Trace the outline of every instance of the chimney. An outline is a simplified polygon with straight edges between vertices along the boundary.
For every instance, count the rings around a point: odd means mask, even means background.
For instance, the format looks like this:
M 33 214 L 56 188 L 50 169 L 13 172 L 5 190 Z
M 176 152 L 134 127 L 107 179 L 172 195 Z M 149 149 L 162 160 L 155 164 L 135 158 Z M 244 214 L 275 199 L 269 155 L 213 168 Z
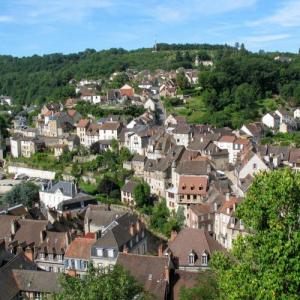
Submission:
M 170 279 L 170 273 L 169 268 L 166 264 L 165 266 L 164 273 L 165 280 L 169 283 Z
M 41 243 L 45 240 L 46 236 L 46 230 L 42 230 L 40 233 L 40 241 Z
M 161 257 L 163 256 L 163 245 L 164 244 L 160 243 L 158 249 L 158 256 Z
M 130 224 L 130 235 L 133 236 L 134 236 L 134 224 Z
M 25 251 L 25 257 L 31 261 L 32 261 L 34 260 L 34 256 L 33 251 L 30 247 L 27 247 Z
M 176 239 L 177 235 L 177 231 L 173 230 L 171 233 L 170 242 L 172 242 Z
M 17 230 L 17 220 L 12 220 L 11 223 L 11 235 L 15 235 Z

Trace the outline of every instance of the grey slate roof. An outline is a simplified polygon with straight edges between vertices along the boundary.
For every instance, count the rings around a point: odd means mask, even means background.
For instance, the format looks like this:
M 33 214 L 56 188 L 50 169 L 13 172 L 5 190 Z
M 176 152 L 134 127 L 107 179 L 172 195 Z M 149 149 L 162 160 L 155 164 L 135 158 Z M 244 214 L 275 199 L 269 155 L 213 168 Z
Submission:
M 76 188 L 74 183 L 72 182 L 62 181 L 60 181 L 58 182 L 48 189 L 45 191 L 49 193 L 54 193 L 59 189 L 60 189 L 62 193 L 66 196 L 68 196 L 74 198 L 76 194 Z
M 192 160 L 188 161 L 181 161 L 178 165 L 176 169 L 176 172 L 181 175 L 208 175 L 208 163 L 205 161 L 195 161 Z

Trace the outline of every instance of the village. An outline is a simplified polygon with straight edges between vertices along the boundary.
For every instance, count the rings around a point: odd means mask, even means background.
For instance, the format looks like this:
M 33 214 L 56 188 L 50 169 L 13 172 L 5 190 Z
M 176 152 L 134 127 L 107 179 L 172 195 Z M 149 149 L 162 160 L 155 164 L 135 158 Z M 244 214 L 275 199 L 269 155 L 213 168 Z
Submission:
M 286 167 L 297 171 L 300 167 L 300 150 L 294 146 L 286 146 L 261 143 L 269 134 L 296 132 L 300 127 L 300 108 L 281 107 L 262 115 L 261 119 L 234 130 L 228 127 L 218 128 L 205 124 L 190 124 L 186 117 L 167 112 L 165 99 L 176 98 L 188 103 L 190 97 L 183 94 L 175 79 L 182 75 L 191 87 L 197 85 L 199 69 L 181 69 L 174 71 L 126 71 L 126 81 L 113 89 L 103 89 L 101 80 L 71 80 L 69 84 L 75 89 L 77 97 L 66 99 L 64 103 L 50 102 L 31 110 L 38 110 L 30 120 L 21 113 L 13 118 L 8 137 L 1 137 L 1 161 L 0 200 L 18 186 L 30 182 L 38 186 L 39 199 L 33 204 L 0 202 L 0 265 L 6 265 L 0 271 L 0 289 L 4 292 L 0 299 L 15 299 L 16 295 L 25 295 L 33 299 L 41 299 L 45 295 L 59 291 L 58 277 L 61 272 L 77 278 L 86 275 L 89 263 L 98 269 L 122 265 L 157 299 L 178 299 L 181 286 L 194 286 L 198 272 L 209 269 L 210 257 L 217 251 L 225 252 L 231 249 L 236 238 L 248 234 L 241 219 L 236 218 L 235 210 L 243 200 L 256 174 Z M 2 106 L 10 107 L 14 100 L 4 95 L 1 99 Z M 195 66 L 211 67 L 213 62 L 196 60 Z M 121 74 L 113 73 L 110 82 Z M 163 215 L 159 216 L 155 208 Z

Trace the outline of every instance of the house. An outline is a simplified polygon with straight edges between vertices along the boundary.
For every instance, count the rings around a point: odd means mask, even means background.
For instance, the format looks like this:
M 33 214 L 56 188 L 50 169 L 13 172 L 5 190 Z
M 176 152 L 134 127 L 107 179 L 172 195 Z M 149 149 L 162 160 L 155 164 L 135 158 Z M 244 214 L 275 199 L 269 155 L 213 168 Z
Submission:
M 50 208 L 55 208 L 57 209 L 59 204 L 65 200 L 73 199 L 76 195 L 77 194 L 77 190 L 76 185 L 72 182 L 63 181 L 59 181 L 53 185 L 51 181 L 46 188 L 39 192 L 39 195 L 41 203 L 45 208 L 49 207 Z
M 177 93 L 177 88 L 175 82 L 172 80 L 168 80 L 166 83 L 161 85 L 159 91 L 160 98 L 161 97 L 167 98 L 174 97 L 175 97 Z
M 234 241 L 240 234 L 244 235 L 246 234 L 244 226 L 242 220 L 236 219 L 235 213 L 237 206 L 241 201 L 243 199 L 232 196 L 226 194 L 226 200 L 221 207 L 220 207 L 215 215 L 215 221 L 214 232 L 217 240 L 221 245 L 227 249 L 231 249 Z
M 153 113 L 156 109 L 156 103 L 153 99 L 149 98 L 144 104 L 144 108 L 147 110 L 153 111 Z
M 86 119 L 82 119 L 77 123 L 76 127 L 77 129 L 77 135 L 79 136 L 80 140 L 80 144 L 85 144 L 87 130 L 90 124 L 90 120 Z
M 135 175 L 138 176 L 142 177 L 144 173 L 144 168 L 146 160 L 146 156 L 135 154 L 131 161 L 131 167 L 134 172 Z
M 266 163 L 264 161 L 258 154 L 253 152 L 254 151 L 248 151 L 243 157 L 241 164 L 236 168 L 236 175 L 239 181 L 245 178 L 249 175 L 253 177 L 260 172 L 266 171 L 270 170 Z
M 84 218 L 84 230 L 85 234 L 92 233 L 96 233 L 103 230 L 113 222 L 126 213 L 126 212 L 118 210 L 111 209 L 109 206 L 101 205 L 89 205 L 86 210 L 86 212 Z
M 147 251 L 147 240 L 146 229 L 139 219 L 134 215 L 126 213 L 110 224 L 105 228 L 99 232 L 99 238 L 94 243 L 91 248 L 91 259 L 95 267 L 101 268 L 110 267 L 116 264 L 117 258 L 120 252 L 140 254 L 144 255 Z
M 237 162 L 240 152 L 250 146 L 250 143 L 248 139 L 240 138 L 238 138 L 232 135 L 222 135 L 216 143 L 216 144 L 220 149 L 228 151 L 228 155 L 229 163 L 234 164 Z
M 298 171 L 300 170 L 300 149 L 296 148 L 298 149 L 291 149 L 290 152 L 289 158 L 288 162 L 290 167 L 295 170 Z
M 188 215 L 187 226 L 191 228 L 196 228 L 204 230 L 208 232 L 212 235 L 213 235 L 214 223 L 214 212 L 213 205 L 209 203 L 204 203 L 200 204 L 193 204 L 189 206 L 188 211 Z
M 293 115 L 294 119 L 300 119 L 300 108 L 298 107 L 294 110 Z
M 59 284 L 59 277 L 57 273 L 38 271 L 36 265 L 25 256 L 23 251 L 16 255 L 14 255 L 5 250 L 5 243 L 2 241 L 0 252 L 0 294 L 0 300 L 30 299 L 42 299 L 61 291 L 61 288 Z
M 1 95 L 0 98 L 0 104 L 2 105 L 6 105 L 11 106 L 12 104 L 12 98 L 8 96 L 5 96 Z
M 72 182 L 64 181 L 60 181 L 54 184 L 50 181 L 47 187 L 42 189 L 39 193 L 40 201 L 43 207 L 47 209 L 53 209 L 58 210 L 58 209 L 62 210 L 64 202 L 66 205 L 68 200 L 74 200 L 71 202 L 77 202 L 81 203 L 84 200 L 90 200 L 91 197 L 83 193 L 78 193 L 76 185 Z
M 192 137 L 192 129 L 190 125 L 186 124 L 177 124 L 173 130 L 171 132 L 175 140 L 177 145 L 182 145 L 186 147 L 187 147 Z
M 183 124 L 187 124 L 186 118 L 182 116 L 175 116 L 171 114 L 166 118 L 164 126 L 167 127 L 174 125 L 174 126 L 176 125 Z
M 279 130 L 280 126 L 280 116 L 275 113 L 266 113 L 262 118 L 261 122 L 267 127 L 274 130 Z
M 122 127 L 120 122 L 108 121 L 99 126 L 99 140 L 117 140 Z
M 167 300 L 168 293 L 169 289 L 170 279 L 170 271 L 169 262 L 168 258 L 164 257 L 151 256 L 145 255 L 140 255 L 125 253 L 119 253 L 116 263 L 121 266 L 128 271 L 130 275 L 134 277 L 144 288 L 147 293 L 149 293 L 150 297 L 154 296 L 154 299 L 161 300 Z
M 67 248 L 65 253 L 64 262 L 64 266 L 65 272 L 71 276 L 76 277 L 74 276 L 80 277 L 84 276 L 87 272 L 88 264 L 91 258 L 91 250 L 92 246 L 95 242 L 95 238 L 87 237 L 76 237 L 70 244 Z
M 43 141 L 36 138 L 17 136 L 15 136 L 10 138 L 11 151 L 11 155 L 15 158 L 21 157 L 21 156 L 29 158 L 34 154 L 44 149 L 45 147 L 44 143 Z
M 37 252 L 37 257 L 35 258 L 35 262 L 40 269 L 51 272 L 55 272 L 59 273 L 64 272 L 64 256 L 67 248 L 69 244 L 69 237 L 67 232 L 59 232 L 47 231 L 38 251 Z
M 121 201 L 125 204 L 129 206 L 135 206 L 134 194 L 133 193 L 135 188 L 138 184 L 138 182 L 131 180 L 126 183 L 125 184 L 121 189 Z
M 183 228 L 179 233 L 173 232 L 167 248 L 163 253 L 170 258 L 174 265 L 176 269 L 188 271 L 198 271 L 202 269 L 207 269 L 209 261 L 213 253 L 217 251 L 224 252 L 225 250 L 222 245 L 212 238 L 209 233 L 203 230 L 192 228 Z
M 263 128 L 262 123 L 258 122 L 254 122 L 254 123 L 245 124 L 241 127 L 240 131 L 243 133 L 244 133 L 250 137 L 255 144 L 258 144 L 263 134 Z
M 120 88 L 120 93 L 122 97 L 127 96 L 129 98 L 133 97 L 134 95 L 134 90 L 130 85 L 126 84 Z
M 33 261 L 36 255 L 38 250 L 45 241 L 47 237 L 49 221 L 45 220 L 22 219 L 19 217 L 8 215 L 0 215 L 0 239 L 3 239 L 6 243 L 7 249 L 12 253 L 16 253 L 22 250 L 28 254 L 28 258 Z

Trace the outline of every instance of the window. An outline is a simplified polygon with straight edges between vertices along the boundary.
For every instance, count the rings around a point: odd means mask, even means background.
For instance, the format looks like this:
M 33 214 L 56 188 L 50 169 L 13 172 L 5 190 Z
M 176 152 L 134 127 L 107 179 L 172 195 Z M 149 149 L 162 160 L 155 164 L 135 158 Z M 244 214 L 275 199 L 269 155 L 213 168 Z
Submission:
M 256 170 L 257 168 L 257 164 L 255 163 L 253 163 L 253 169 Z
M 137 233 L 136 238 L 136 243 L 140 242 L 139 241 L 139 235 Z
M 53 254 L 51 253 L 48 254 L 48 259 L 51 260 L 53 260 Z
M 190 200 L 190 195 L 187 195 L 187 199 Z
M 193 199 L 196 200 L 197 199 L 197 195 L 193 195 Z
M 73 259 L 71 259 L 71 268 L 75 269 L 75 260 Z
M 199 190 L 203 190 L 203 186 L 199 186 Z
M 207 265 L 208 261 L 208 258 L 206 253 L 203 253 L 201 261 L 202 265 Z
M 114 250 L 112 249 L 108 249 L 108 257 L 113 258 L 114 256 Z
M 61 254 L 57 255 L 57 257 L 58 261 L 62 261 L 63 260 L 63 256 Z
M 45 258 L 45 254 L 43 253 L 39 253 L 39 257 L 40 259 L 44 259 Z
M 195 255 L 192 251 L 189 255 L 188 260 L 190 265 L 194 265 L 195 261 Z
M 145 232 L 146 231 L 142 230 L 142 238 L 146 237 L 145 236 Z
M 98 256 L 102 257 L 103 255 L 103 249 L 101 248 L 97 248 L 96 253 L 97 251 L 97 256 Z

